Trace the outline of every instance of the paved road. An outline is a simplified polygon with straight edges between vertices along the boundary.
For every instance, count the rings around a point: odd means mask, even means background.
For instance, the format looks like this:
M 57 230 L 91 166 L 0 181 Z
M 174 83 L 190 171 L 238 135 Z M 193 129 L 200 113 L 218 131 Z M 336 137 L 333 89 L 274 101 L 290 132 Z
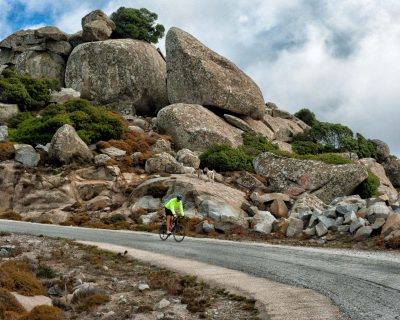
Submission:
M 342 310 L 346 314 L 354 320 L 395 319 L 400 319 L 400 254 L 379 252 L 356 252 L 345 250 L 316 249 L 243 243 L 190 238 L 179 244 L 172 241 L 161 242 L 156 235 L 149 234 L 74 228 L 49 225 L 15 222 L 0 220 L 0 231 L 6 231 L 59 237 L 87 241 L 102 242 L 135 248 L 199 261 L 241 271 L 258 277 L 262 277 L 281 282 L 313 289 L 331 298 Z

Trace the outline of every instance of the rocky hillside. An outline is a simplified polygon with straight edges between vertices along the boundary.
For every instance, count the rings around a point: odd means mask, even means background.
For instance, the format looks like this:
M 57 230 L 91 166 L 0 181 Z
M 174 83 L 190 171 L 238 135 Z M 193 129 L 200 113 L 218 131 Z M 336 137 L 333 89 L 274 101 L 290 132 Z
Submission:
M 400 162 L 382 141 L 364 139 L 360 134 L 355 139 L 351 130 L 324 123 L 308 123 L 305 117 L 292 115 L 270 102 L 266 103 L 257 84 L 233 63 L 211 50 L 190 34 L 177 28 L 171 28 L 166 35 L 166 58 L 152 44 L 134 39 L 111 39 L 115 25 L 103 12 L 97 10 L 82 18 L 82 31 L 70 36 L 54 27 L 18 31 L 0 42 L 0 138 L 0 188 L 2 217 L 33 221 L 99 227 L 156 230 L 164 201 L 178 193 L 184 194 L 187 214 L 191 220 L 192 231 L 204 234 L 246 233 L 317 239 L 323 242 L 334 237 L 346 236 L 358 241 L 375 236 L 386 239 L 388 246 L 395 246 L 400 236 L 400 216 L 398 188 L 400 184 Z M 315 133 L 333 133 L 333 146 Z M 346 147 L 334 145 L 345 134 Z

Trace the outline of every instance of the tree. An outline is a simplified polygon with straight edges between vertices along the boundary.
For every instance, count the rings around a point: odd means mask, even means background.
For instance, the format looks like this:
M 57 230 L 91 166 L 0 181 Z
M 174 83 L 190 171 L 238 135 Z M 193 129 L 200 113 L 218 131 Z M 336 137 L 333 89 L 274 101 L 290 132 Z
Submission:
M 306 108 L 304 108 L 295 113 L 295 116 L 311 127 L 316 126 L 314 125 L 318 124 L 318 120 L 316 118 L 315 114 L 308 109 Z
M 164 36 L 165 29 L 163 25 L 155 23 L 158 18 L 158 15 L 144 8 L 139 9 L 120 7 L 117 11 L 111 14 L 111 19 L 115 22 L 116 28 L 113 33 L 113 38 L 129 38 L 141 40 L 151 43 L 157 43 L 159 39 Z

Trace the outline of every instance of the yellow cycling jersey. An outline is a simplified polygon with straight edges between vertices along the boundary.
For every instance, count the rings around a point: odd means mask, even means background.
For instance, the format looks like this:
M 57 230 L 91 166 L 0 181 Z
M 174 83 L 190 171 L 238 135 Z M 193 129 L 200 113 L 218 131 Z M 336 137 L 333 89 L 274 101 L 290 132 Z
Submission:
M 165 204 L 165 208 L 169 209 L 175 216 L 178 212 L 179 215 L 183 217 L 184 216 L 183 205 L 182 201 L 178 201 L 178 199 L 176 198 L 174 198 L 170 200 Z

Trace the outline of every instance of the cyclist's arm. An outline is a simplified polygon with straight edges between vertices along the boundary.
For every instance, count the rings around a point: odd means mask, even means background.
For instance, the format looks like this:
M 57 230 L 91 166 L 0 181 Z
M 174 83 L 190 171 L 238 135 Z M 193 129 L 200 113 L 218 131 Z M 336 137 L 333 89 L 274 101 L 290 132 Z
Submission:
M 184 215 L 183 206 L 183 204 L 181 200 L 179 203 L 179 208 L 180 214 L 183 218 L 185 214 Z

